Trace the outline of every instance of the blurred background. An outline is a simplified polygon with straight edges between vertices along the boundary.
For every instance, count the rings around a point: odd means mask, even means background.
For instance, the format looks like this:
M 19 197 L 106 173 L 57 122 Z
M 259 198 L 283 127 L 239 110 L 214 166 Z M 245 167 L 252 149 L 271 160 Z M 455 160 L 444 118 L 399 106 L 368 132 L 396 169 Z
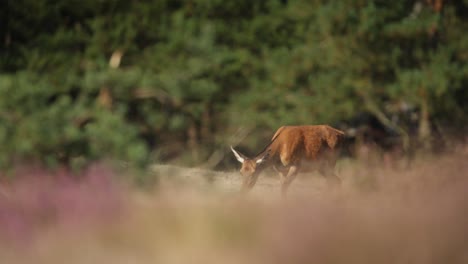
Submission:
M 282 263 L 468 263 L 468 162 L 468 0 L 176 0 L 0 0 L 0 263 L 126 263 Z M 231 144 L 249 156 L 264 148 L 280 125 L 329 124 L 346 132 L 346 144 L 336 169 L 343 182 L 342 189 L 329 190 L 323 177 L 298 178 L 291 186 L 289 197 L 280 199 L 278 177 L 261 177 L 250 195 L 238 196 L 241 179 L 236 170 L 239 165 L 228 148 Z
M 2 1 L 0 11 L 0 164 L 3 170 L 24 162 L 36 162 L 48 166 L 82 167 L 98 160 L 118 160 L 136 166 L 144 166 L 150 163 L 170 163 L 219 169 L 232 168 L 233 158 L 227 157 L 229 145 L 237 145 L 248 154 L 253 154 L 268 142 L 275 130 L 282 125 L 301 124 L 329 124 L 348 132 L 347 156 L 356 157 L 359 145 L 368 145 L 382 155 L 388 152 L 405 153 L 433 153 L 450 149 L 454 143 L 466 140 L 468 112 L 468 1 L 418 0 L 325 1 L 321 0 L 189 0 L 127 1 L 61 0 Z

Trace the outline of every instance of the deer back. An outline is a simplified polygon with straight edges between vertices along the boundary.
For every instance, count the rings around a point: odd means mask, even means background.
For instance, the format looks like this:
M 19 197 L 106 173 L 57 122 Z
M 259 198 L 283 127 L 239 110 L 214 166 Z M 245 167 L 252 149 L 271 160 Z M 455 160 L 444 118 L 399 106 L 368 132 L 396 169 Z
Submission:
M 326 125 L 313 125 L 309 126 L 283 126 L 276 132 L 269 147 L 270 158 L 275 159 L 279 159 L 284 166 L 298 162 L 304 159 L 309 160 L 314 160 L 319 159 L 323 152 L 327 152 L 334 151 L 341 141 L 344 134 L 343 132 Z

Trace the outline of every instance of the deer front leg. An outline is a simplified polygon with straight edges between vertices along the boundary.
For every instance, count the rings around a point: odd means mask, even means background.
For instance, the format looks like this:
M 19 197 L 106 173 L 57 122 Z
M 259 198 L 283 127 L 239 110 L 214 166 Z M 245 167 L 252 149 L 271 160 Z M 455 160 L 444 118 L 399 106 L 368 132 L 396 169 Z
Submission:
M 281 192 L 283 197 L 285 197 L 287 192 L 287 190 L 292 181 L 294 180 L 298 172 L 299 168 L 299 166 L 297 165 L 291 165 L 289 168 L 289 169 L 286 176 L 285 177 L 282 171 L 281 175 L 282 173 L 281 184 Z
M 289 170 L 290 169 L 282 166 L 275 165 L 274 167 L 273 167 L 275 171 L 279 174 L 280 178 L 280 181 L 283 182 L 283 179 L 286 178 L 287 174 Z

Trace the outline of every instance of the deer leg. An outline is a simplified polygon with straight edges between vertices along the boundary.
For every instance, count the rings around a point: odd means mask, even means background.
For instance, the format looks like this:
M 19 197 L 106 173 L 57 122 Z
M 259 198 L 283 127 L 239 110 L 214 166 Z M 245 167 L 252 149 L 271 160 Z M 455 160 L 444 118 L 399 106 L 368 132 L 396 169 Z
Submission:
M 281 166 L 273 166 L 274 170 L 279 174 L 280 178 L 280 183 L 282 187 L 283 185 L 286 180 L 289 169 L 289 168 Z
M 329 163 L 324 163 L 319 169 L 320 174 L 326 178 L 327 183 L 328 187 L 340 186 L 341 184 L 341 180 L 334 172 L 334 163 L 333 166 Z
M 275 171 L 279 174 L 280 178 L 280 181 L 283 182 L 284 178 L 286 178 L 288 172 L 288 168 L 277 166 L 276 165 L 273 167 Z
M 293 166 L 290 166 L 288 172 L 286 176 L 283 175 L 282 179 L 281 180 L 281 192 L 284 198 L 286 196 L 287 190 L 292 181 L 294 180 L 298 172 L 299 166 L 295 165 L 291 165 Z

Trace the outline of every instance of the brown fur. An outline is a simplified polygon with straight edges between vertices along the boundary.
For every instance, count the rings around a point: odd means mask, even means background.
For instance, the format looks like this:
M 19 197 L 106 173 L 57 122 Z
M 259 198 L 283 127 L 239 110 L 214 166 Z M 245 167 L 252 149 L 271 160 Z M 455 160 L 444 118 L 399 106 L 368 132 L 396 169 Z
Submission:
M 274 135 L 269 145 L 260 153 L 254 158 L 250 159 L 239 153 L 235 152 L 243 158 L 242 167 L 240 171 L 244 177 L 243 186 L 243 190 L 249 190 L 254 186 L 260 172 L 265 168 L 269 166 L 274 166 L 276 170 L 280 173 L 282 181 L 282 190 L 284 195 L 289 185 L 294 179 L 298 172 L 303 171 L 303 163 L 315 163 L 315 166 L 322 175 L 326 176 L 328 180 L 336 183 L 340 181 L 338 177 L 333 172 L 337 157 L 337 150 L 345 133 L 327 125 L 307 125 L 305 126 L 284 126 L 279 128 Z

